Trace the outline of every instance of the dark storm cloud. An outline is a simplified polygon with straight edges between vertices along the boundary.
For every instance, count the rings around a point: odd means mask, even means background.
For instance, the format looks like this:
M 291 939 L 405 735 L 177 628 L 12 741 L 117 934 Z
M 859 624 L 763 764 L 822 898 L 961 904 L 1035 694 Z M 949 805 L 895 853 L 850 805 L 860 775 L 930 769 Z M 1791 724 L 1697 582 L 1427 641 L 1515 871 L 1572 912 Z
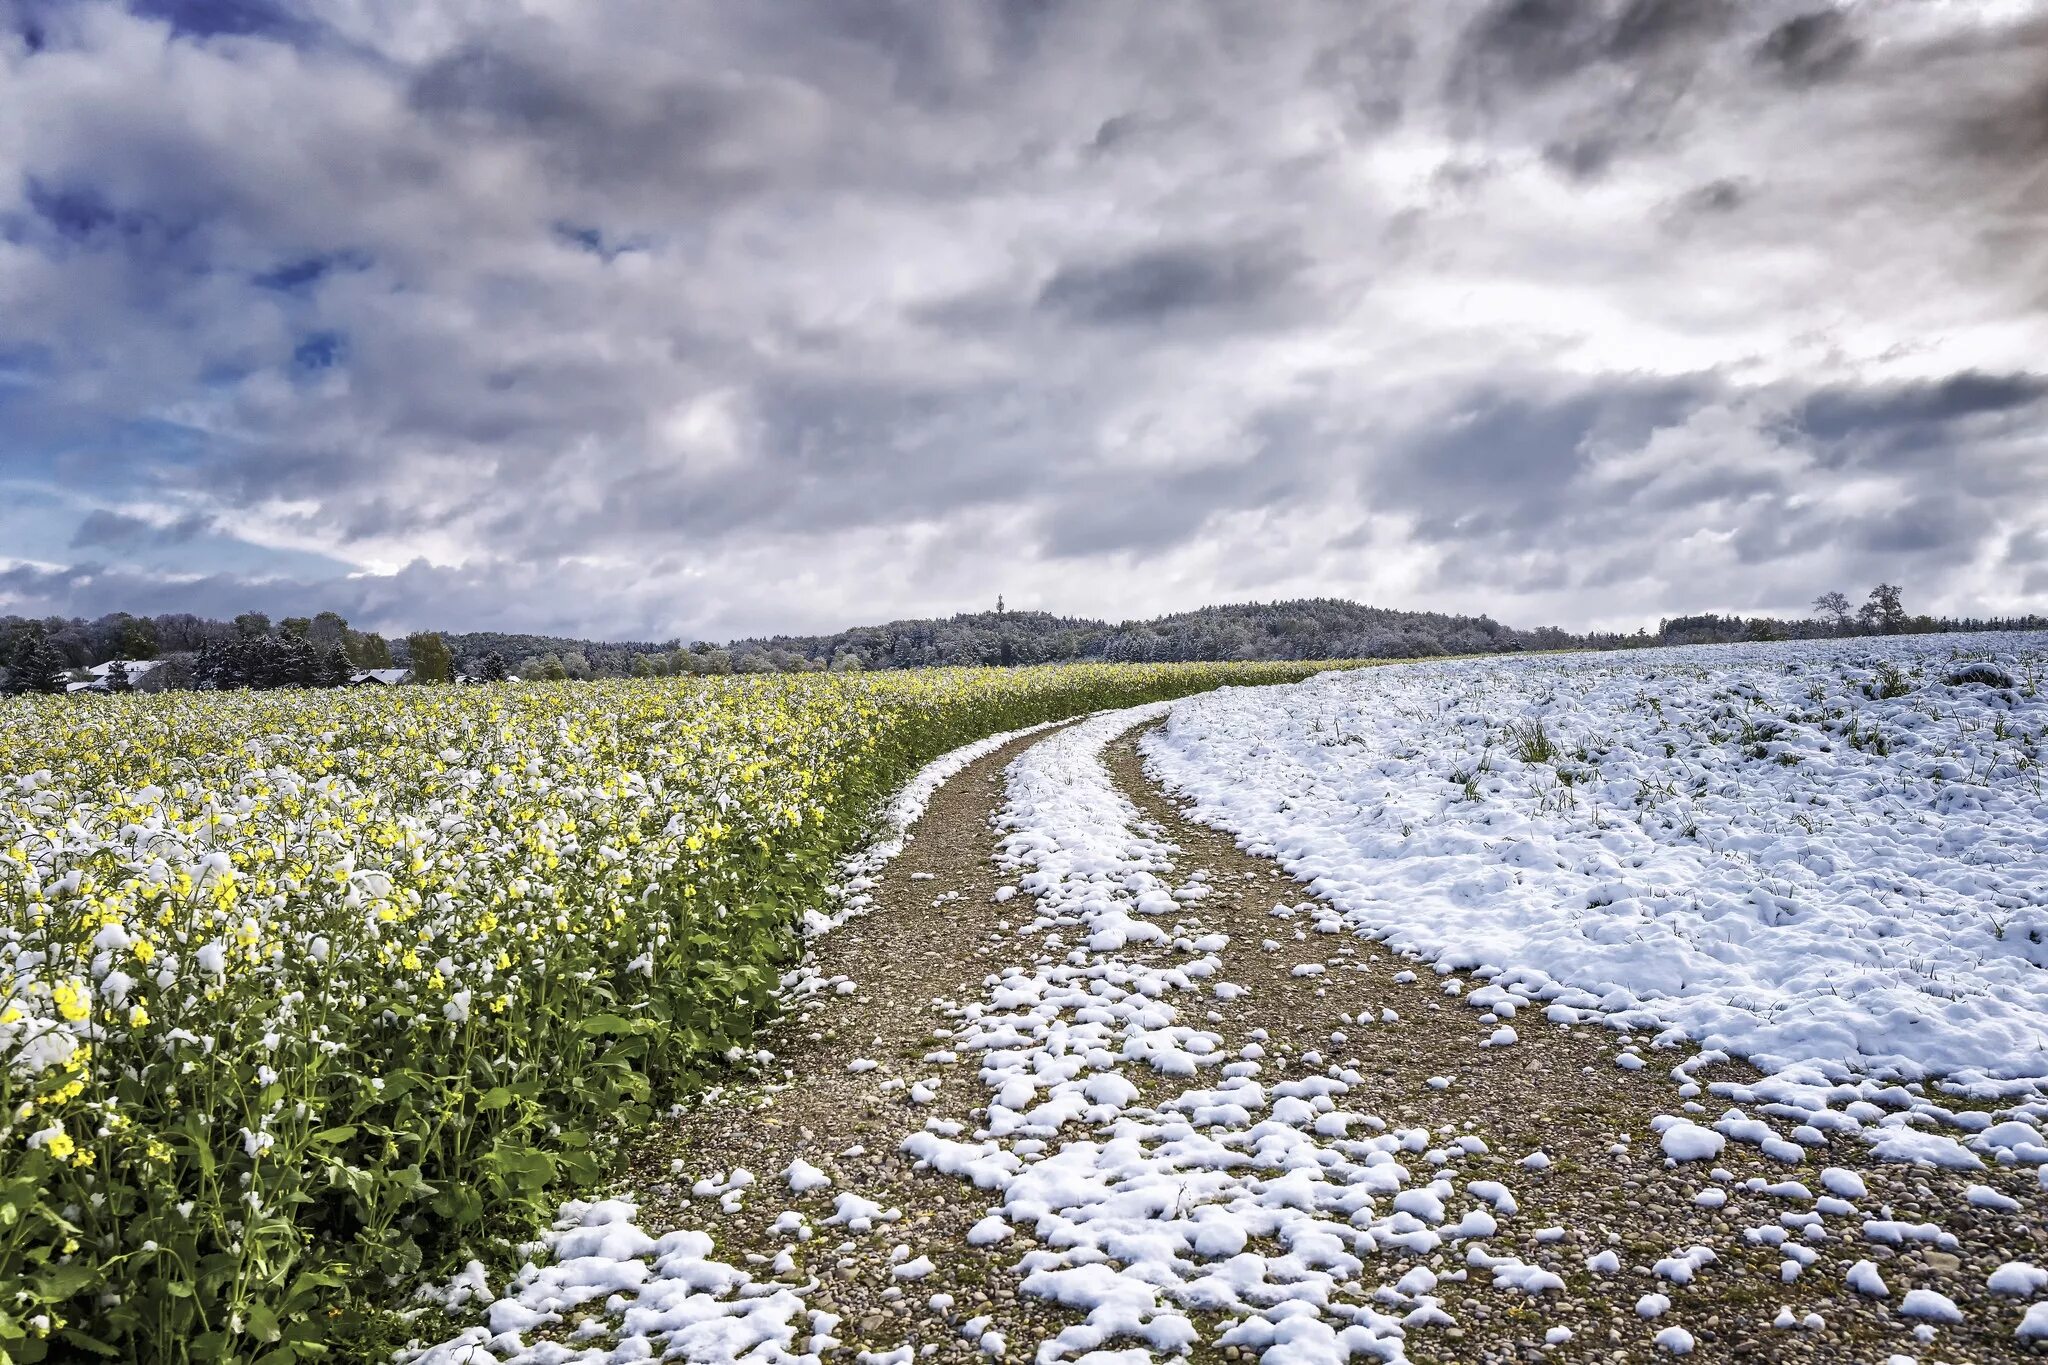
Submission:
M 1758 60 L 1780 77 L 1796 85 L 1831 79 L 1842 74 L 1860 55 L 1862 43 L 1852 30 L 1849 13 L 1838 9 L 1823 9 L 1795 16 L 1775 28 L 1757 48 Z
M 777 82 L 678 72 L 635 82 L 610 81 L 596 65 L 571 66 L 550 50 L 546 34 L 521 33 L 517 38 L 465 47 L 435 61 L 416 76 L 410 91 L 412 105 L 459 137 L 506 135 L 531 141 L 553 173 L 599 188 L 637 185 L 651 175 L 661 177 L 671 191 L 685 188 L 697 194 L 735 194 L 767 186 L 791 169 L 780 157 L 802 162 L 815 113 L 795 87 Z
M 201 514 L 188 514 L 166 524 L 158 524 L 140 518 L 102 509 L 95 509 L 81 519 L 68 543 L 74 548 L 131 549 L 142 546 L 171 547 L 187 544 L 214 529 L 211 519 Z
M 1721 178 L 1706 183 L 1686 192 L 1678 201 L 1677 206 L 1682 213 L 1709 215 L 1730 214 L 1740 209 L 1750 196 L 1751 191 L 1743 182 L 1730 178 Z
M 1576 485 L 1598 445 L 1640 445 L 1658 426 L 1671 424 L 1704 396 L 1704 385 L 1620 385 L 1612 389 L 1550 397 L 1495 392 L 1479 394 L 1440 414 L 1396 456 L 1372 471 L 1370 486 L 1375 500 L 1416 511 L 1426 527 L 1448 538 L 1467 531 L 1524 543 L 1542 539 L 1584 494 Z
M 1956 496 L 1928 495 L 1888 511 L 1856 528 L 1858 541 L 1865 549 L 1893 555 L 1946 550 L 1976 542 L 1986 531 L 1980 511 Z
M 2017 604 L 2012 578 L 1971 567 L 2037 544 L 2048 499 L 2043 390 L 2048 16 L 1733 0 L 1281 0 L 1173 6 L 830 0 L 749 6 L 646 0 L 529 12 L 424 3 L 314 8 L 284 0 L 134 0 L 126 7 L 0 0 L 0 127 L 36 130 L 0 144 L 0 424 L 4 424 L 0 605 L 336 607 L 386 621 L 576 625 L 636 636 L 899 616 L 1008 592 L 1118 616 L 1221 593 L 1329 592 L 1583 622 L 1735 604 L 1798 608 L 1817 588 L 1917 565 L 1922 605 Z
M 2048 429 L 2048 375 L 2028 373 L 1990 374 L 1968 371 L 1938 381 L 1824 390 L 1806 397 L 1791 413 L 1791 421 L 1800 433 L 1829 449 L 1831 463 L 1925 464 L 1969 444 L 1968 426 L 2017 427 L 2036 432 Z
M 1508 104 L 1516 91 L 1539 89 L 1577 77 L 1594 65 L 1612 63 L 1641 64 L 1695 52 L 1730 26 L 1735 10 L 1729 0 L 1630 0 L 1618 5 L 1609 0 L 1500 0 L 1484 9 L 1462 34 L 1459 55 L 1451 71 L 1452 90 L 1463 99 L 1483 105 Z
M 1037 307 L 1082 323 L 1113 326 L 1173 322 L 1189 314 L 1222 313 L 1242 320 L 1256 315 L 1278 300 L 1302 266 L 1299 257 L 1287 249 L 1270 243 L 1231 243 L 1223 244 L 1181 244 L 1146 248 L 1107 260 L 1063 264 L 1038 292 Z
M 226 35 L 287 37 L 305 35 L 309 26 L 283 6 L 268 0 L 130 0 L 131 9 L 140 16 L 166 21 L 177 33 L 204 38 Z
M 147 536 L 153 529 L 148 523 L 140 519 L 96 508 L 83 518 L 74 532 L 69 543 L 74 548 L 123 545 L 135 542 Z

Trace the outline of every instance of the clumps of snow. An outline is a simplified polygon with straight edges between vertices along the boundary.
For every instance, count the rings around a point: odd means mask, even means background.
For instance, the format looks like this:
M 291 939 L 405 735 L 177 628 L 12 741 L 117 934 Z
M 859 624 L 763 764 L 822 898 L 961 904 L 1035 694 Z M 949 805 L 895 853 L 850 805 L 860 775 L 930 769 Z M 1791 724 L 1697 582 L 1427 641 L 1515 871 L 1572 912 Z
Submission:
M 1951 1325 L 1963 1323 L 1964 1319 L 1962 1312 L 1950 1298 L 1935 1291 L 1923 1288 L 1907 1290 L 1897 1310 L 1903 1316 L 1920 1320 Z
M 1695 1344 L 1692 1334 L 1684 1328 L 1674 1325 L 1663 1329 L 1656 1333 L 1653 1341 L 1658 1348 L 1673 1355 L 1687 1355 L 1693 1351 Z
M 1854 1262 L 1844 1278 L 1849 1288 L 1860 1294 L 1879 1298 L 1888 1297 L 1890 1292 L 1873 1261 L 1864 1259 Z
M 1679 1286 L 1684 1286 L 1692 1283 L 1699 1270 L 1716 1262 L 1719 1258 L 1713 1249 L 1697 1244 L 1683 1253 L 1661 1259 L 1653 1265 L 1653 1273 L 1659 1277 Z
M 485 1323 L 409 1356 L 409 1365 L 540 1365 L 570 1358 L 557 1343 L 526 1343 L 524 1334 L 562 1321 L 583 1305 L 604 1302 L 617 1314 L 617 1345 L 599 1360 L 646 1360 L 669 1354 L 756 1362 L 760 1365 L 819 1365 L 816 1335 L 829 1315 L 810 1312 L 799 1294 L 784 1286 L 757 1283 L 747 1272 L 712 1258 L 713 1241 L 701 1231 L 676 1231 L 655 1239 L 637 1227 L 635 1206 L 620 1200 L 567 1203 L 543 1246 L 550 1254 L 545 1264 L 528 1263 L 485 1313 Z
M 832 1183 L 831 1177 L 821 1169 L 797 1157 L 786 1169 L 783 1174 L 792 1192 L 799 1195 L 828 1186 Z
M 2048 1289 L 2048 1271 L 2027 1262 L 2014 1260 L 2003 1263 L 1987 1277 L 1987 1288 L 1994 1294 L 2010 1297 L 2031 1297 Z
M 1820 1173 L 1820 1182 L 1827 1191 L 1843 1199 L 1855 1200 L 1867 1197 L 1867 1187 L 1861 1176 L 1846 1168 L 1830 1166 Z
M 1721 1134 L 1681 1118 L 1672 1118 L 1668 1124 L 1659 1118 L 1661 1150 L 1673 1161 L 1708 1160 L 1719 1156 L 1725 1145 L 1725 1140 Z

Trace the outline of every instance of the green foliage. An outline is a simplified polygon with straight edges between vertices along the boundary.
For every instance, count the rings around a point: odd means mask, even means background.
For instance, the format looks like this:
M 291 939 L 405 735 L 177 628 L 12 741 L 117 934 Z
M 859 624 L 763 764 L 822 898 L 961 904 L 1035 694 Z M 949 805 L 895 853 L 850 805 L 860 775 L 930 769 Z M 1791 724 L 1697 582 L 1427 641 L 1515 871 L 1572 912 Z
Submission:
M 1874 679 L 1865 687 L 1866 695 L 1873 699 L 1895 699 L 1909 694 L 1913 689 L 1913 684 L 1908 674 L 1902 669 L 1887 661 L 1880 661 L 1873 668 Z
M 446 683 L 453 680 L 454 670 L 452 653 L 440 634 L 432 632 L 418 632 L 408 636 L 406 641 L 413 680 L 419 683 Z
M 358 669 L 390 668 L 395 666 L 390 646 L 383 636 L 374 632 L 364 633 L 344 628 L 342 642 L 348 661 Z
M 11 658 L 8 676 L 9 690 L 20 693 L 54 693 L 62 690 L 65 662 L 38 627 L 32 627 L 21 635 Z
M 1531 718 L 1509 724 L 1507 731 L 1508 744 L 1517 759 L 1526 764 L 1553 763 L 1561 754 L 1540 720 Z

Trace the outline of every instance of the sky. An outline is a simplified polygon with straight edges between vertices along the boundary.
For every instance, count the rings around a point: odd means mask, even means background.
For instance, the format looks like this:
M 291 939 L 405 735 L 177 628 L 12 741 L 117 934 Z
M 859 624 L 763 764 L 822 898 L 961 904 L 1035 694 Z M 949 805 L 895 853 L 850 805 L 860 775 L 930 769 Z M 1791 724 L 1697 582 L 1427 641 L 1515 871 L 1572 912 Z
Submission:
M 0 0 L 0 613 L 339 611 L 360 627 L 520 630 L 651 641 L 816 630 L 1007 604 L 1119 620 L 1216 602 L 1322 595 L 1577 628 L 1630 628 L 1689 611 L 1800 614 L 1818 592 L 1897 582 L 1916 612 L 2048 610 L 2048 2 L 1929 0 L 1220 0 L 758 0 Z

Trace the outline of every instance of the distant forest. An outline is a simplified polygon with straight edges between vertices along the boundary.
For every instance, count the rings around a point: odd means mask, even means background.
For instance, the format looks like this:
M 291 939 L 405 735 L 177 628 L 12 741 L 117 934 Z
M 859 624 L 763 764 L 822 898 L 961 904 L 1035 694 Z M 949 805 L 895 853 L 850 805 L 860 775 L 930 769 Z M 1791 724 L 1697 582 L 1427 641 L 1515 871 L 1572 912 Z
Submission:
M 1793 619 L 1707 615 L 1672 617 L 1631 634 L 1573 633 L 1554 627 L 1517 630 L 1486 617 L 1396 610 L 1325 598 L 1216 606 L 1123 624 L 1007 609 L 857 627 L 827 635 L 775 635 L 728 642 L 608 642 L 497 632 L 419 632 L 397 640 L 357 630 L 336 613 L 277 621 L 253 611 L 226 622 L 181 613 L 142 618 L 120 612 L 94 620 L 0 616 L 0 650 L 10 690 L 59 690 L 89 667 L 111 661 L 160 661 L 136 682 L 146 689 L 336 685 L 370 669 L 412 669 L 421 682 L 518 676 L 531 679 L 915 668 L 948 665 L 1023 665 L 1073 661 L 1299 660 L 1329 658 L 1412 658 L 1575 648 L 1618 648 L 1853 635 L 2048 628 L 2048 617 L 1938 618 L 1908 613 L 1898 587 L 1882 583 L 1859 605 L 1837 591 L 1820 595 L 1810 616 Z

